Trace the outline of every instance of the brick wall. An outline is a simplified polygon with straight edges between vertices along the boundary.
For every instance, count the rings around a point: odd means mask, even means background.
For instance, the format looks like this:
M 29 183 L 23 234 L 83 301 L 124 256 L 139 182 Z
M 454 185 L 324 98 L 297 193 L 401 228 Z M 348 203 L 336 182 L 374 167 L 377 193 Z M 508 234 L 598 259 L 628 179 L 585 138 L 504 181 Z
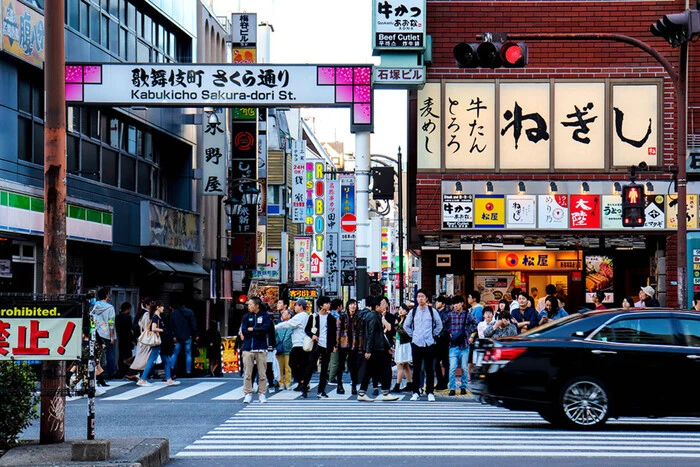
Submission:
M 665 56 L 674 66 L 678 66 L 678 49 L 673 49 L 664 41 L 651 35 L 649 27 L 665 14 L 681 12 L 685 7 L 685 1 L 507 1 L 439 1 L 427 0 L 427 32 L 433 39 L 432 63 L 428 70 L 428 80 L 451 79 L 526 79 L 549 78 L 569 79 L 620 78 L 664 78 L 663 96 L 664 128 L 663 143 L 664 165 L 676 165 L 676 108 L 673 84 L 660 64 L 642 50 L 627 44 L 600 41 L 562 42 L 528 40 L 529 65 L 520 69 L 458 69 L 451 51 L 458 42 L 475 42 L 478 32 L 506 32 L 512 35 L 546 33 L 615 33 L 633 37 L 645 42 Z M 440 233 L 440 183 L 441 179 L 484 180 L 484 174 L 448 174 L 417 172 L 415 165 L 415 139 L 409 143 L 409 174 L 415 182 L 408 183 L 415 202 L 409 220 L 414 234 Z M 552 169 L 551 173 L 488 174 L 489 180 L 627 180 L 627 173 L 618 171 L 569 173 L 557 174 Z M 700 80 L 696 79 L 699 73 L 700 53 L 691 42 L 689 73 L 689 134 L 700 133 Z M 667 238 L 667 260 L 668 282 L 676 280 L 676 235 Z M 409 102 L 409 134 L 415 134 L 415 102 Z M 675 302 L 676 288 L 668 285 L 669 304 Z M 648 174 L 645 179 L 670 179 L 668 174 Z M 695 110 L 698 114 L 696 131 L 695 126 Z

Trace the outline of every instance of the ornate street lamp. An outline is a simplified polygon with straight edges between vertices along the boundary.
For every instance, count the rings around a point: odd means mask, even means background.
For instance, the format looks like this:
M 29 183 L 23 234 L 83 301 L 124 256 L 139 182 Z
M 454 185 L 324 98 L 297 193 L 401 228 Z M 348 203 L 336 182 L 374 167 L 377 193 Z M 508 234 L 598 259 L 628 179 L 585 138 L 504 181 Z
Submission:
M 224 208 L 228 216 L 237 215 L 241 214 L 245 206 L 257 206 L 261 198 L 261 192 L 257 185 L 261 184 L 260 180 L 247 178 L 229 179 L 230 195 L 224 202 Z

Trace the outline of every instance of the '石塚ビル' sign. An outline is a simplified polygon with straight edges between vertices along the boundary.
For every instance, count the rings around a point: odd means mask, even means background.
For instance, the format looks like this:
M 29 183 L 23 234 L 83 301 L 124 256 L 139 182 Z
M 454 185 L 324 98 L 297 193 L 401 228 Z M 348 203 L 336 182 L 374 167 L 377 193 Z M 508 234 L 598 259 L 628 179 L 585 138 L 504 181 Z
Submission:
M 0 301 L 0 360 L 73 360 L 81 357 L 82 318 L 81 305 L 75 302 L 43 302 L 10 300 Z

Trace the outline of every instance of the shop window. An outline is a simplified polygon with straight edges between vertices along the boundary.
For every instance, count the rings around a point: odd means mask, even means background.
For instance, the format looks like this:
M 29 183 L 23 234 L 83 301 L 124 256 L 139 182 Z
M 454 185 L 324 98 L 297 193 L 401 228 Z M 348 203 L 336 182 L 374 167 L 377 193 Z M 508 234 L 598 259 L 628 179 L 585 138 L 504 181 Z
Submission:
M 119 156 L 117 152 L 104 148 L 102 150 L 102 165 L 101 170 L 102 182 L 117 187 L 119 178 L 118 169 L 118 162 Z
M 126 155 L 122 155 L 121 158 L 120 187 L 124 189 L 134 191 L 136 187 L 136 160 L 133 158 Z

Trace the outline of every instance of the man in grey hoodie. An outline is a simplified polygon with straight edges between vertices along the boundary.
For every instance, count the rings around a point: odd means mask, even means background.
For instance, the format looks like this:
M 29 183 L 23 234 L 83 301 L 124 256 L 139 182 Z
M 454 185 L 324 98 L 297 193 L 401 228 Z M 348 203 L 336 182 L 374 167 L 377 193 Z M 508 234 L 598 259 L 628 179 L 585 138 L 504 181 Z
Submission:
M 295 391 L 302 392 L 304 388 L 302 382 L 304 378 L 304 372 L 308 363 L 309 354 L 303 350 L 303 345 L 306 334 L 305 329 L 310 315 L 306 312 L 307 304 L 305 299 L 300 299 L 295 302 L 294 307 L 295 314 L 290 320 L 284 321 L 275 325 L 275 330 L 292 329 L 292 347 L 289 358 L 289 364 L 291 368 L 293 377 L 297 384 Z
M 115 335 L 115 308 L 109 303 L 110 295 L 110 291 L 106 288 L 102 288 L 98 290 L 97 296 L 98 300 L 95 305 L 91 313 L 94 321 L 97 333 L 105 344 L 106 371 L 108 380 L 115 376 L 115 357 L 114 353 Z

